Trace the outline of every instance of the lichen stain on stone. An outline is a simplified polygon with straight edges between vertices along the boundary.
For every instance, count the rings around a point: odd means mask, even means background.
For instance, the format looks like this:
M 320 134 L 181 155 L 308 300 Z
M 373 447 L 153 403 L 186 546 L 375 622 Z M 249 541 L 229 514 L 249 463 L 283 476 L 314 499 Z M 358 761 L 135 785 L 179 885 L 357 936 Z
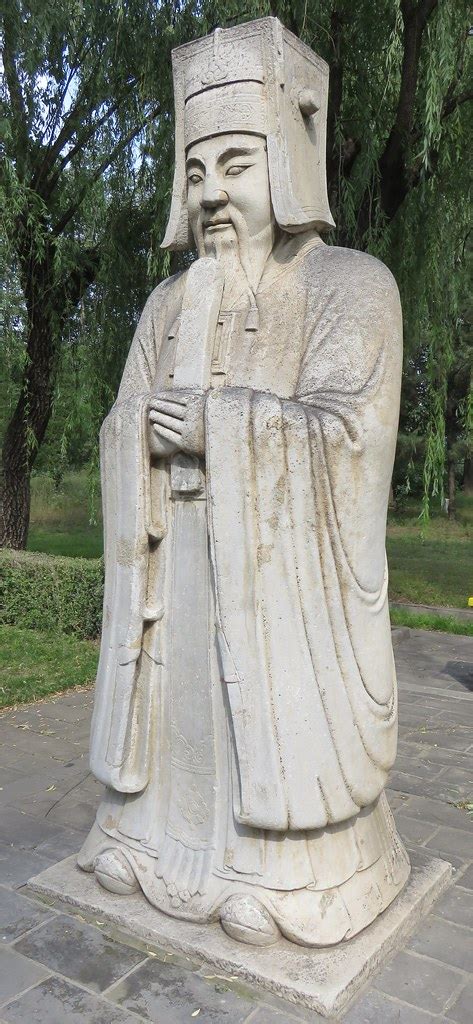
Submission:
M 259 544 L 257 547 L 257 563 L 259 568 L 261 568 L 263 564 L 270 563 L 272 556 L 272 552 L 274 548 L 274 544 Z
M 275 498 L 281 505 L 284 501 L 286 490 L 286 478 L 283 473 L 279 478 L 276 484 L 275 491 Z
M 319 907 L 320 911 L 320 915 L 322 919 L 323 919 L 333 903 L 336 898 L 336 894 L 332 892 L 328 891 L 323 894 L 321 898 Z

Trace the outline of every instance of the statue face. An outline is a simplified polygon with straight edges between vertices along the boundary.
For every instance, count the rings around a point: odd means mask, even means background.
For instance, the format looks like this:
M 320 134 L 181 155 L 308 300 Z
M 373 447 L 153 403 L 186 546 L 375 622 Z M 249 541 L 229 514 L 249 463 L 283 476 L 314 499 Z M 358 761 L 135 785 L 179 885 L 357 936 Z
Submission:
M 212 247 L 219 235 L 224 239 L 245 234 L 251 239 L 259 235 L 274 222 L 271 202 L 266 147 L 266 141 L 263 137 L 244 133 L 228 133 L 194 143 L 188 150 L 186 162 L 188 189 L 187 207 L 191 228 L 197 243 L 203 239 L 204 248 Z

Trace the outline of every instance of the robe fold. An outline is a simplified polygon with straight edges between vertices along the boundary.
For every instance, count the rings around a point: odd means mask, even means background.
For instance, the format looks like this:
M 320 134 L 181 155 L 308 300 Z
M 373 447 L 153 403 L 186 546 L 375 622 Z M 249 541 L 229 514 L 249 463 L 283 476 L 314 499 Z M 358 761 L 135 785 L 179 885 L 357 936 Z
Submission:
M 206 403 L 204 468 L 208 539 L 215 622 L 210 623 L 209 647 L 216 637 L 221 684 L 227 696 L 228 729 L 237 778 L 232 794 L 234 819 L 240 826 L 279 832 L 320 829 L 349 819 L 379 798 L 395 756 L 397 733 L 396 685 L 390 633 L 384 541 L 387 504 L 397 429 L 401 367 L 401 319 L 397 289 L 388 270 L 366 254 L 325 247 L 315 235 L 294 238 L 270 259 L 257 294 L 260 324 L 257 335 L 244 330 L 246 310 L 233 312 L 229 337 L 217 341 L 226 363 L 216 369 Z M 170 589 L 163 583 L 172 566 L 167 534 L 173 500 L 166 463 L 150 463 L 146 437 L 147 403 L 152 392 L 172 387 L 173 363 L 185 274 L 163 283 L 149 300 L 131 350 L 117 402 L 101 433 L 106 573 L 104 623 L 91 742 L 93 772 L 118 794 L 140 794 L 160 768 L 165 677 L 169 669 Z

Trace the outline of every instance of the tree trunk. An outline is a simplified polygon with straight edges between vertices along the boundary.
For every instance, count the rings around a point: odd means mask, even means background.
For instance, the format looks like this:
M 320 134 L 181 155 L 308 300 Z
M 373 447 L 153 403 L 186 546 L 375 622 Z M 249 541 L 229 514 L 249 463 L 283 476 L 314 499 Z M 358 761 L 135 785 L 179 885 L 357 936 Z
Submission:
M 455 518 L 456 479 L 455 476 L 455 464 L 454 460 L 450 459 L 448 461 L 448 517 L 451 519 Z
M 25 549 L 27 541 L 30 509 L 30 468 L 28 464 L 26 446 L 18 437 L 19 432 L 24 433 L 23 425 L 18 422 L 17 407 L 8 427 L 3 447 L 2 462 L 2 499 L 0 521 L 0 546 L 18 549 Z
M 0 521 L 0 546 L 23 550 L 27 543 L 30 513 L 30 482 L 31 472 L 48 425 L 51 413 L 56 373 L 56 347 L 52 325 L 51 311 L 44 302 L 27 303 L 33 314 L 30 320 L 27 344 L 27 356 L 17 405 L 6 430 L 2 456 L 2 487 Z
M 464 459 L 463 482 L 463 489 L 465 494 L 469 495 L 473 494 L 473 456 L 469 456 Z

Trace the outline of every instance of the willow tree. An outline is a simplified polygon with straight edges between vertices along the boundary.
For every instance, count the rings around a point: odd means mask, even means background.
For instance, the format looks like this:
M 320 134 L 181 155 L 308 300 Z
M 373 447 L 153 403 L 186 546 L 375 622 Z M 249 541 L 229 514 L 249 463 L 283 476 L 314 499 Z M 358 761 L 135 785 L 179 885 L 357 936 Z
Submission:
M 405 318 L 405 372 L 407 385 L 402 410 L 405 415 L 408 392 L 417 408 L 417 428 L 422 435 L 424 515 L 428 516 L 430 495 L 443 492 L 446 467 L 449 463 L 450 492 L 452 484 L 452 438 L 451 390 L 460 387 L 455 406 L 455 443 L 464 456 L 472 452 L 473 392 L 466 362 L 472 364 L 472 351 L 465 344 L 464 310 L 467 304 L 468 275 L 465 271 L 465 245 L 471 222 L 471 177 L 467 154 L 472 125 L 472 78 L 470 6 L 466 0 L 366 0 L 353 4 L 350 0 L 281 0 L 270 5 L 254 4 L 260 14 L 270 9 L 327 60 L 331 70 L 328 123 L 328 169 L 331 204 L 337 227 L 330 241 L 371 251 L 390 265 L 400 286 Z M 460 375 L 456 372 L 458 349 L 462 350 Z
M 18 548 L 26 545 L 30 503 L 30 476 L 51 416 L 62 342 L 87 291 L 103 272 L 115 226 L 128 217 L 140 216 L 149 197 L 150 173 L 147 154 L 154 125 L 165 124 L 169 108 L 169 49 L 193 12 L 190 4 L 175 29 L 173 23 L 175 5 L 144 0 L 80 0 L 49 0 L 2 0 L 3 57 L 4 75 L 2 88 L 4 145 L 2 169 L 2 217 L 6 230 L 6 258 L 20 283 L 23 299 L 21 368 L 17 359 L 15 401 L 3 438 L 1 544 Z M 165 186 L 161 176 L 157 183 L 157 192 Z
M 166 2 L 159 0 L 57 0 L 3 0 L 6 152 L 3 175 L 8 250 L 24 294 L 23 357 L 17 376 L 14 408 L 4 436 L 2 544 L 24 547 L 28 530 L 30 473 L 50 419 L 63 340 L 79 309 L 94 337 L 94 311 L 108 287 L 131 308 L 140 304 L 125 269 L 147 248 L 149 277 L 156 281 L 171 268 L 158 254 L 159 229 L 166 219 L 172 167 L 172 98 L 170 48 L 221 25 L 274 13 L 329 62 L 331 73 L 327 155 L 331 203 L 337 226 L 330 242 L 366 249 L 388 261 L 400 283 L 405 312 L 408 360 L 424 369 L 425 496 L 443 482 L 448 381 L 458 336 L 465 275 L 459 272 L 466 231 L 468 178 L 465 157 L 470 94 L 467 85 L 469 69 L 467 0 L 277 0 Z M 111 382 L 123 357 L 118 310 L 109 305 L 107 315 L 115 324 L 103 353 L 95 345 L 94 356 L 110 366 Z M 129 238 L 124 259 L 120 224 L 136 222 L 141 227 Z

